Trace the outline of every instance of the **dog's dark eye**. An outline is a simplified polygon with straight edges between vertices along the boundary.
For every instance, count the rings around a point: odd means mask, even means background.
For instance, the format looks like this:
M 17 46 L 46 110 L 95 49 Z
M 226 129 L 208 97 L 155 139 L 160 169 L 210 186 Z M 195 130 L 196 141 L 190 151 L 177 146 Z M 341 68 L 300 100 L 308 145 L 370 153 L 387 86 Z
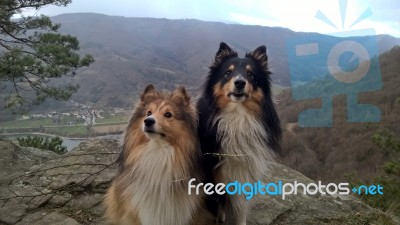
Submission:
M 247 71 L 247 75 L 252 79 L 254 79 L 254 76 L 252 72 L 251 71 Z
M 231 75 L 232 71 L 229 70 L 225 72 L 225 77 L 227 77 Z
M 150 112 L 149 110 L 146 115 L 149 116 L 153 115 L 152 114 L 151 110 Z
M 172 113 L 168 112 L 167 111 L 164 115 L 165 117 L 170 118 L 172 117 Z

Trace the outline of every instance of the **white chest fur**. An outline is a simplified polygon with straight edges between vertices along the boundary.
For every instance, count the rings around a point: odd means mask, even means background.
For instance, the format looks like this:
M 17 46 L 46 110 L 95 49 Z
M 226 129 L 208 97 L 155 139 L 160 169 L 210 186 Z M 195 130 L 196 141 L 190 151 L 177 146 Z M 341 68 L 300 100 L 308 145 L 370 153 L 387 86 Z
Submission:
M 253 182 L 262 178 L 263 173 L 265 173 L 268 168 L 268 161 L 272 161 L 273 157 L 266 141 L 268 139 L 268 135 L 261 121 L 255 116 L 247 112 L 246 108 L 240 103 L 229 103 L 229 104 L 220 115 L 216 118 L 214 122 L 218 122 L 217 135 L 221 146 L 222 160 L 218 166 L 221 173 L 222 180 L 220 181 L 225 183 L 234 181 L 236 180 L 240 182 Z
M 134 179 L 126 192 L 134 194 L 130 196 L 134 208 L 137 210 L 140 220 L 143 225 L 187 225 L 191 221 L 193 213 L 198 205 L 199 196 L 187 194 L 186 186 L 179 182 L 188 182 L 184 179 L 188 176 L 187 171 L 178 170 L 174 167 L 175 159 L 175 151 L 172 146 L 165 142 L 159 141 L 151 141 L 139 151 L 143 151 L 140 158 L 135 164 L 131 172 Z

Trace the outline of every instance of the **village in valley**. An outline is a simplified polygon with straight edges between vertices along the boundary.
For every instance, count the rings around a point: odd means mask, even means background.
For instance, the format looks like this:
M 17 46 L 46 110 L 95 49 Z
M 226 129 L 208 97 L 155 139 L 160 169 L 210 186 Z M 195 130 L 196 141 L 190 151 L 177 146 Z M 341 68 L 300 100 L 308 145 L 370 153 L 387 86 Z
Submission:
M 33 133 L 31 132 L 50 134 L 73 137 L 85 137 L 97 135 L 113 134 L 122 132 L 127 122 L 132 111 L 125 109 L 116 107 L 114 108 L 95 108 L 91 106 L 71 101 L 69 102 L 74 103 L 75 107 L 71 110 L 65 110 L 59 111 L 55 110 L 39 112 L 35 112 L 25 115 L 19 116 L 16 120 L 0 122 L 0 134 Z

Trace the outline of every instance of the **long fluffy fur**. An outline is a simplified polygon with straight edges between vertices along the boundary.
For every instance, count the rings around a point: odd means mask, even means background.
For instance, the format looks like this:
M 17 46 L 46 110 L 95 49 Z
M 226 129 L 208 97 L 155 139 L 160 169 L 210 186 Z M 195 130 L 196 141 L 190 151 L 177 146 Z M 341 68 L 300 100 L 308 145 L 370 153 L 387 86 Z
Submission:
M 221 43 L 204 86 L 203 94 L 197 104 L 197 108 L 199 115 L 199 133 L 202 152 L 204 156 L 206 181 L 216 183 L 228 183 L 236 180 L 240 182 L 252 182 L 262 179 L 264 174 L 268 171 L 268 162 L 273 160 L 274 151 L 280 151 L 279 145 L 281 134 L 280 123 L 272 99 L 270 77 L 265 46 L 261 46 L 252 52 L 247 53 L 244 59 L 240 59 L 237 54 L 226 43 Z M 224 81 L 224 70 L 231 61 L 234 66 L 242 68 L 246 62 L 250 62 L 254 70 L 254 80 L 249 82 L 251 93 L 248 99 L 240 103 L 231 101 L 224 96 L 230 81 Z M 236 224 L 245 224 L 246 202 L 243 196 L 219 196 L 215 195 L 208 198 L 207 204 L 210 211 L 216 215 L 218 211 L 226 211 L 227 220 Z
M 205 224 L 203 213 L 203 195 L 188 195 L 187 186 L 188 180 L 192 178 L 202 181 L 202 173 L 199 165 L 201 156 L 197 135 L 197 118 L 194 107 L 189 103 L 190 99 L 183 88 L 179 88 L 173 93 L 164 93 L 156 92 L 152 86 L 148 86 L 143 94 L 139 103 L 130 121 L 125 134 L 123 149 L 119 158 L 119 170 L 107 193 L 105 201 L 106 209 L 106 216 L 113 225 L 176 225 Z M 153 104 L 160 108 L 166 105 L 175 109 L 174 115 L 177 122 L 164 125 L 163 129 L 170 125 L 172 134 L 161 138 L 148 138 L 142 130 L 142 125 L 147 113 L 148 107 Z

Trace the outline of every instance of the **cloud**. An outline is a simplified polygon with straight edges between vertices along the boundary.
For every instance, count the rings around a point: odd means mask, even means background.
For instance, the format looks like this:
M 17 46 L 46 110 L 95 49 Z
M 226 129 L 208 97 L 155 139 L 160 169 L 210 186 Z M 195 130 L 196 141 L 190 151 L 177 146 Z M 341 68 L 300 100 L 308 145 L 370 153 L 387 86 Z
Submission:
M 75 0 L 67 7 L 62 7 L 48 6 L 39 12 L 52 16 L 63 13 L 82 12 L 93 12 L 111 15 L 116 15 L 130 17 L 148 17 L 177 19 L 190 18 L 211 21 L 229 21 L 242 24 L 285 27 L 297 31 L 327 33 L 333 33 L 341 30 L 342 24 L 338 0 L 304 0 L 300 1 L 288 0 L 195 0 L 191 1 L 181 0 L 172 0 L 168 1 L 158 0 L 147 1 L 139 0 L 121 0 L 115 1 L 107 0 L 101 1 L 101 5 L 98 0 Z M 348 2 L 347 14 L 345 18 L 344 29 L 346 29 L 369 7 L 373 13 L 371 17 L 363 21 L 353 28 L 367 27 L 376 29 L 378 33 L 386 33 L 400 38 L 399 29 L 400 31 L 399 18 L 400 1 L 396 0 L 353 0 Z M 340 29 L 336 29 L 315 18 L 318 9 Z
M 241 24 L 250 25 L 254 25 L 273 26 L 277 26 L 281 23 L 280 22 L 273 19 L 264 18 L 256 17 L 244 14 L 232 12 L 230 15 L 229 20 L 231 21 L 240 22 Z
M 400 7 L 400 1 L 394 2 L 394 0 L 384 0 L 384 4 L 377 4 L 378 1 L 374 1 L 370 0 L 371 5 L 366 1 L 359 0 L 357 1 L 348 1 L 346 13 L 342 19 L 339 5 L 337 0 L 332 0 L 318 1 L 314 0 L 292 1 L 291 0 L 271 1 L 249 0 L 244 8 L 236 7 L 234 12 L 230 13 L 230 19 L 238 23 L 269 26 L 276 26 L 285 27 L 297 31 L 325 33 L 333 33 L 356 29 L 360 29 L 371 28 L 375 29 L 378 34 L 389 34 L 393 36 L 400 37 L 400 29 L 398 19 L 398 11 Z M 373 15 L 366 19 L 361 21 L 353 27 L 349 28 L 369 7 Z M 334 27 L 314 17 L 318 11 L 324 14 L 337 28 Z M 254 9 L 250 14 L 248 10 L 249 8 Z

